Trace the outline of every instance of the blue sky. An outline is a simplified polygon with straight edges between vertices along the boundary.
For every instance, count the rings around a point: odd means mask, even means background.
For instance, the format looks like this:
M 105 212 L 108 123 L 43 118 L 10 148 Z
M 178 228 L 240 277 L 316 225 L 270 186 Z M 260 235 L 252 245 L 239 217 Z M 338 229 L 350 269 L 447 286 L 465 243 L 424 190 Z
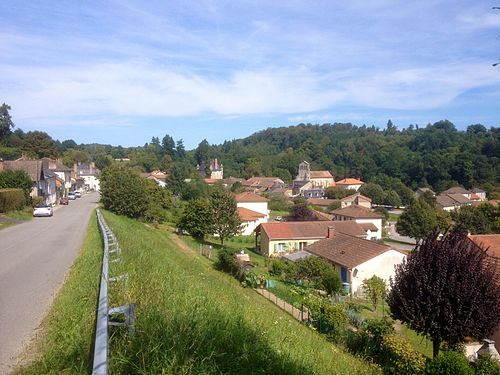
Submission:
M 500 10 L 491 10 L 499 1 L 394 1 L 390 0 L 312 1 L 205 1 L 183 1 L 73 0 L 39 1 L 18 0 L 2 2 L 0 9 L 0 101 L 9 104 L 16 125 L 24 130 L 43 130 L 59 140 L 72 139 L 79 143 L 102 143 L 127 146 L 142 145 L 154 136 L 162 137 L 166 134 L 183 139 L 187 148 L 194 148 L 205 137 L 211 144 L 247 136 L 261 129 L 305 123 L 348 122 L 384 127 L 389 118 L 400 127 L 448 119 L 462 129 L 474 123 L 500 127 L 500 67 L 491 67 L 500 57 Z

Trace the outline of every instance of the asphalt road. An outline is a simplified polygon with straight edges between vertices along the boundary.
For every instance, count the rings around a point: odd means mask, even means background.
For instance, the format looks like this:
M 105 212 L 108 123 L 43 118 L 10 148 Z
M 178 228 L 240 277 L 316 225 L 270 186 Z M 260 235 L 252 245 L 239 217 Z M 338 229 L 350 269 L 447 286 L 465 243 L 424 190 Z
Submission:
M 0 230 L 0 374 L 7 374 L 18 361 L 18 356 L 34 337 L 56 294 L 81 247 L 91 214 L 99 199 L 99 193 L 90 193 L 70 202 L 69 206 L 61 206 L 55 209 L 53 217 L 37 217 L 32 220 Z

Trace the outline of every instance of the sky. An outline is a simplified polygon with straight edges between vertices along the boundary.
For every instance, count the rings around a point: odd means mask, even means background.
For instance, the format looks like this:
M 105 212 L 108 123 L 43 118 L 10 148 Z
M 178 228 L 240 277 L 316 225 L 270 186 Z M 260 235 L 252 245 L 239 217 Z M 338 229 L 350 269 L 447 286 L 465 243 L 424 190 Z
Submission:
M 383 128 L 389 119 L 400 128 L 413 124 L 424 125 L 444 119 L 451 120 L 460 130 L 478 122 L 486 126 L 500 126 L 500 66 L 491 66 L 500 59 L 500 11 L 491 8 L 500 5 L 499 1 L 425 0 L 416 1 L 376 0 L 325 1 L 189 0 L 85 0 L 3 1 L 0 8 L 0 102 L 8 103 L 15 125 L 25 131 L 41 130 L 60 140 L 72 139 L 79 143 L 98 143 L 127 146 L 138 146 L 169 133 L 175 140 L 182 139 L 189 150 L 205 139 L 214 144 L 247 136 L 262 129 L 306 123 L 346 122 Z

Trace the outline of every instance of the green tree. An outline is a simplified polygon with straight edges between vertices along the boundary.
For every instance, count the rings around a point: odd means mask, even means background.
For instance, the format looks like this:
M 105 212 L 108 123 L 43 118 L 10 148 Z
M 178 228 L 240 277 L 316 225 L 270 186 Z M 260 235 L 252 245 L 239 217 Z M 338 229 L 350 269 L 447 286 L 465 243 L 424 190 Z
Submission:
M 221 245 L 224 246 L 224 240 L 239 234 L 241 231 L 241 220 L 238 214 L 236 201 L 232 193 L 226 190 L 224 187 L 217 186 L 213 188 L 210 194 L 209 200 L 214 233 L 218 235 L 221 241 Z
M 378 304 L 384 297 L 387 289 L 385 281 L 381 278 L 375 275 L 370 278 L 363 280 L 362 286 L 367 296 L 371 301 L 375 309 L 377 308 Z
M 333 295 L 340 292 L 342 289 L 342 283 L 340 278 L 338 274 L 333 267 L 327 267 L 321 274 L 320 279 L 321 285 L 328 295 Z
M 0 141 L 2 141 L 8 137 L 11 133 L 13 128 L 15 126 L 9 113 L 11 109 L 11 107 L 4 103 L 0 106 Z
M 146 209 L 141 215 L 141 219 L 147 222 L 160 223 L 167 221 L 168 210 L 172 207 L 172 197 L 171 192 L 167 189 L 158 185 L 154 180 L 142 179 L 144 186 L 144 198 L 147 202 Z
M 166 134 L 163 138 L 161 148 L 162 146 L 162 151 L 164 155 L 169 155 L 172 159 L 175 155 L 175 150 L 176 146 L 174 140 L 170 135 Z
M 210 149 L 210 145 L 206 139 L 203 139 L 199 144 L 195 151 L 195 158 L 198 165 L 204 164 L 209 167 L 210 161 L 209 151 Z
M 214 232 L 212 220 L 212 211 L 209 203 L 206 198 L 198 198 L 189 202 L 189 203 L 185 208 L 178 224 L 179 228 L 186 231 L 195 238 L 203 241 L 206 235 L 215 233 Z
M 58 156 L 56 144 L 52 138 L 46 133 L 41 131 L 31 131 L 27 132 L 23 140 L 22 150 L 30 155 L 37 158 L 41 158 L 45 157 L 54 158 Z
M 181 196 L 186 186 L 186 181 L 190 176 L 190 171 L 191 167 L 187 164 L 182 162 L 176 162 L 170 170 L 170 172 L 167 178 L 167 186 L 171 191 L 174 195 Z
M 384 198 L 384 204 L 393 207 L 400 207 L 402 203 L 400 198 L 398 194 L 394 191 L 392 190 L 387 192 Z
M 340 187 L 328 187 L 325 192 L 327 198 L 330 199 L 341 199 L 355 193 L 355 191 L 350 189 L 344 189 Z
M 396 229 L 400 234 L 420 240 L 428 235 L 438 227 L 438 223 L 436 215 L 436 210 L 430 206 L 422 199 L 418 199 L 408 207 L 400 216 L 396 224 Z
M 365 196 L 371 198 L 373 203 L 376 204 L 384 204 L 385 193 L 383 189 L 380 185 L 373 183 L 364 183 L 359 190 L 360 193 Z
M 183 139 L 179 139 L 176 143 L 176 152 L 175 154 L 178 159 L 181 160 L 186 156 L 185 145 L 184 147 Z
M 148 204 L 144 180 L 142 179 L 128 167 L 118 163 L 115 163 L 103 170 L 100 176 L 100 186 L 101 202 L 104 208 L 117 214 L 133 218 L 140 218 L 148 208 Z
M 466 232 L 460 231 L 447 232 L 440 240 L 437 232 L 428 235 L 418 247 L 408 255 L 405 261 L 396 267 L 396 271 L 387 300 L 391 310 L 391 318 L 400 320 L 416 331 L 430 338 L 433 342 L 433 352 L 435 358 L 438 354 L 440 345 L 444 340 L 451 345 L 463 342 L 465 337 L 486 337 L 500 322 L 500 283 L 491 282 L 499 276 L 495 263 L 488 260 L 488 255 L 484 250 L 469 239 Z

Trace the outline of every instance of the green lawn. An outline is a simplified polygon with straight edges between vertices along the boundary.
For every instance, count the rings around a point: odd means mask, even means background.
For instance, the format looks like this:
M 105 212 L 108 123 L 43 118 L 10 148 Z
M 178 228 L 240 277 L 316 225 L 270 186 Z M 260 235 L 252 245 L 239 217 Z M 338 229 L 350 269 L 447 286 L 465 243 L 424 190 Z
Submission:
M 111 264 L 111 275 L 128 271 L 129 280 L 126 286 L 115 285 L 110 291 L 110 306 L 132 302 L 137 304 L 137 318 L 135 336 L 129 336 L 124 329 L 114 329 L 110 341 L 110 374 L 380 374 L 378 368 L 346 353 L 288 315 L 250 289 L 243 289 L 237 280 L 213 269 L 212 262 L 192 251 L 181 251 L 171 238 L 170 231 L 156 229 L 139 222 L 104 212 L 105 218 L 115 233 L 123 250 L 121 264 Z M 38 344 L 40 358 L 30 366 L 16 372 L 25 374 L 67 373 L 88 374 L 91 361 L 90 356 L 102 250 L 94 218 L 90 224 L 85 245 L 54 305 L 44 324 L 44 338 Z

